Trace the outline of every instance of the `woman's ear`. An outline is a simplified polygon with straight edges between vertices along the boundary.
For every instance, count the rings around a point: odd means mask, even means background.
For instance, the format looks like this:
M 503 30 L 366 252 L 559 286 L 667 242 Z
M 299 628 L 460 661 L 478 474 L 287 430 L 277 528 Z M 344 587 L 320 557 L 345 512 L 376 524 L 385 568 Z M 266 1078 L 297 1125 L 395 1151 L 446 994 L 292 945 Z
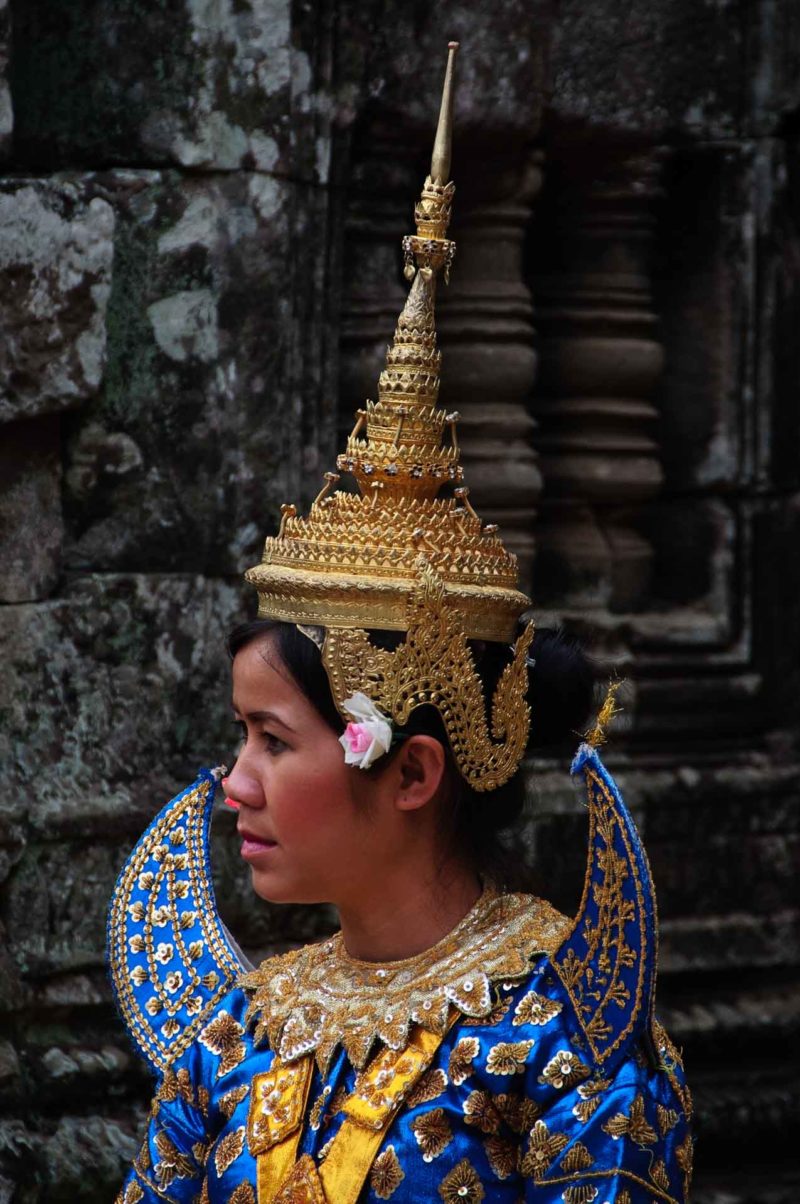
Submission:
M 446 754 L 441 742 L 434 737 L 416 733 L 406 739 L 398 753 L 397 762 L 398 776 L 397 780 L 396 805 L 400 810 L 415 810 L 425 805 L 434 797 L 442 784 L 446 767 Z

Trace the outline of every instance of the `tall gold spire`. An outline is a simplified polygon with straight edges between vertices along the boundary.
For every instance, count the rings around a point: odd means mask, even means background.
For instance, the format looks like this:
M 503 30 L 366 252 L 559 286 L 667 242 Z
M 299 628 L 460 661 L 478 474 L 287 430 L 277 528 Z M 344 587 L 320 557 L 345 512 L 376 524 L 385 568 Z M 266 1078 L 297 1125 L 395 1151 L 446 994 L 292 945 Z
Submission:
M 431 168 L 415 210 L 416 235 L 407 235 L 403 240 L 406 279 L 413 281 L 378 383 L 378 402 L 367 401 L 365 410 L 359 410 L 345 453 L 338 458 L 337 467 L 354 475 L 363 493 L 380 491 L 384 497 L 434 498 L 445 481 L 461 482 L 462 476 L 456 432 L 458 416 L 437 408 L 441 355 L 437 347 L 434 311 L 438 272 L 443 271 L 447 282 L 456 244 L 446 238 L 455 186 L 448 180 L 451 153 L 455 58 L 459 44 L 451 41 Z M 443 447 L 444 428 L 449 428 L 450 444 Z

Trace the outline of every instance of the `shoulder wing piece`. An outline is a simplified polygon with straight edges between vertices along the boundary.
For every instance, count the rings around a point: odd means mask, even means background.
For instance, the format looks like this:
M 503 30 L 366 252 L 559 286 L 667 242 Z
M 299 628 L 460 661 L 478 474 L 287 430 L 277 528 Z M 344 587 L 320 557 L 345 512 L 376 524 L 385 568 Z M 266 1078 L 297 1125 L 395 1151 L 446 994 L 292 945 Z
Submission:
M 582 773 L 587 789 L 590 827 L 588 860 L 583 897 L 571 933 L 550 961 L 572 1003 L 580 1035 L 591 1052 L 596 1066 L 601 1067 L 614 1055 L 623 1056 L 632 1043 L 650 1031 L 654 1001 L 657 951 L 656 901 L 653 883 L 642 842 L 615 783 L 592 746 L 582 744 L 573 763 L 572 774 Z
M 219 771 L 202 770 L 196 781 L 164 807 L 137 843 L 119 875 L 108 918 L 107 953 L 115 1000 L 136 1047 L 156 1072 L 163 1072 L 189 1045 L 244 967 L 217 914 L 210 867 L 209 836 L 212 808 Z

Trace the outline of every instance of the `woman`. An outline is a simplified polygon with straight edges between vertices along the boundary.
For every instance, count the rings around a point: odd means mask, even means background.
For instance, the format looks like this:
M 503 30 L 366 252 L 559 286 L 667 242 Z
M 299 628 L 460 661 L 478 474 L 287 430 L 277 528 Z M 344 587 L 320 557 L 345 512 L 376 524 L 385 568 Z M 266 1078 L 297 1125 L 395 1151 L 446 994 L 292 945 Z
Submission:
M 232 635 L 233 705 L 245 742 L 223 788 L 235 808 L 256 894 L 274 902 L 330 902 L 338 908 L 342 930 L 329 940 L 271 959 L 250 974 L 216 915 L 208 865 L 208 822 L 216 779 L 208 772 L 164 809 L 138 844 L 119 879 L 109 925 L 110 964 L 120 1008 L 137 1044 L 160 1078 L 145 1142 L 119 1198 L 125 1204 L 140 1200 L 355 1204 L 356 1200 L 514 1201 L 639 1204 L 685 1200 L 691 1168 L 690 1102 L 678 1056 L 653 1017 L 655 970 L 654 898 L 647 863 L 633 824 L 590 739 L 572 765 L 586 779 L 591 825 L 586 891 L 574 923 L 534 896 L 509 892 L 495 836 L 521 809 L 521 766 L 532 720 L 534 743 L 565 735 L 582 721 L 591 696 L 591 675 L 578 653 L 520 620 L 530 601 L 516 590 L 516 561 L 471 508 L 461 478 L 454 416 L 436 407 L 439 364 L 433 316 L 436 274 L 452 265 L 454 245 L 445 238 L 454 186 L 448 182 L 453 46 L 432 167 L 416 210 L 417 234 L 403 241 L 411 287 L 379 385 L 379 401 L 363 410 L 338 466 L 353 474 L 361 493 L 333 492 L 333 473 L 305 519 L 285 506 L 280 534 L 267 541 L 263 563 L 247 574 L 259 591 L 261 619 Z M 455 495 L 437 496 L 447 481 Z

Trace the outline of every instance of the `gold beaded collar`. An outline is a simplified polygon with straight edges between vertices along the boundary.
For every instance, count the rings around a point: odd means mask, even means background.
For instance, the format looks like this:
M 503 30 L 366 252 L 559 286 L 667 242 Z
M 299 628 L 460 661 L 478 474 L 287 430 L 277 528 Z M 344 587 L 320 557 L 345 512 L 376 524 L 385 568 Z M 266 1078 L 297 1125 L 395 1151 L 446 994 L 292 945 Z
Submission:
M 522 979 L 528 972 L 534 955 L 555 952 L 567 935 L 571 923 L 546 902 L 525 894 L 500 894 L 488 886 L 472 909 L 446 937 L 429 949 L 407 960 L 385 963 L 362 962 L 348 955 L 340 932 L 327 940 L 268 960 L 239 981 L 244 990 L 253 993 L 246 1020 L 255 1024 L 254 1041 L 266 1040 L 285 1063 L 312 1052 L 323 1075 L 340 1044 L 357 1070 L 363 1068 L 376 1039 L 395 1051 L 405 1048 L 412 1023 L 438 1035 L 445 1031 L 451 1003 L 466 1017 L 477 1019 L 488 1017 L 494 1004 L 492 985 L 497 982 Z

